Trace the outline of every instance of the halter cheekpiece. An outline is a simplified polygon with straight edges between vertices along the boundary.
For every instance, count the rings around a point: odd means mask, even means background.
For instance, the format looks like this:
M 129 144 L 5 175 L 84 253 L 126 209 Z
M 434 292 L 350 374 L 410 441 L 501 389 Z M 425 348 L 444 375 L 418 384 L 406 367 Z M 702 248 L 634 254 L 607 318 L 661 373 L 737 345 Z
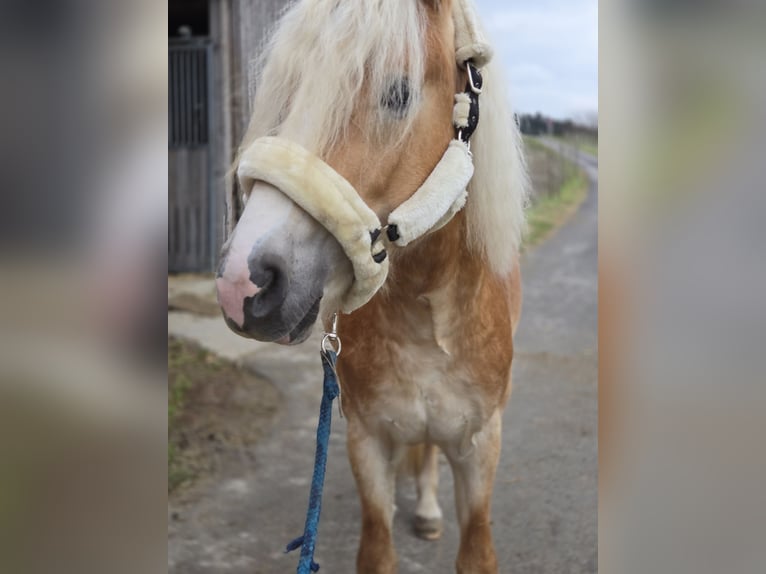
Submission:
M 391 244 L 401 247 L 447 224 L 464 206 L 467 198 L 467 187 L 473 175 L 473 162 L 469 143 L 478 125 L 480 116 L 479 99 L 484 83 L 480 70 L 491 58 L 492 52 L 479 29 L 473 8 L 468 0 L 457 0 L 453 5 L 457 66 L 467 72 L 466 90 L 455 95 L 452 121 L 455 129 L 455 138 L 451 141 L 439 162 L 420 188 L 389 215 L 387 223 L 382 225 L 377 216 L 364 202 L 350 183 L 321 159 L 293 141 L 277 137 L 263 137 L 256 140 L 242 153 L 237 173 L 242 191 L 248 195 L 256 181 L 263 181 L 278 189 L 318 221 L 338 240 L 354 269 L 354 280 L 341 305 L 341 311 L 349 313 L 367 303 L 386 281 L 389 263 L 383 237 Z M 231 216 L 228 227 L 229 234 L 234 223 Z

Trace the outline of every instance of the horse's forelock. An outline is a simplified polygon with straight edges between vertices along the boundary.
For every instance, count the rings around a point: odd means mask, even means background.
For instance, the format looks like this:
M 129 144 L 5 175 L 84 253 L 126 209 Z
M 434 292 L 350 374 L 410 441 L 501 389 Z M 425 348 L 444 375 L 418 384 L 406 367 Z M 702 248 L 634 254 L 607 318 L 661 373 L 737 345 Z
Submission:
M 313 152 L 322 155 L 344 135 L 360 97 L 369 97 L 373 103 L 382 97 L 398 77 L 407 77 L 410 83 L 410 96 L 415 103 L 419 100 L 425 62 L 424 33 L 426 21 L 423 5 L 411 0 L 355 0 L 351 2 L 338 2 L 334 0 L 299 0 L 283 16 L 259 59 L 253 114 L 243 147 L 257 138 L 282 132 Z M 371 117 L 370 134 L 374 135 L 376 129 L 385 125 L 384 110 L 379 109 L 379 117 Z M 398 134 L 406 133 L 413 118 L 412 114 L 396 127 Z

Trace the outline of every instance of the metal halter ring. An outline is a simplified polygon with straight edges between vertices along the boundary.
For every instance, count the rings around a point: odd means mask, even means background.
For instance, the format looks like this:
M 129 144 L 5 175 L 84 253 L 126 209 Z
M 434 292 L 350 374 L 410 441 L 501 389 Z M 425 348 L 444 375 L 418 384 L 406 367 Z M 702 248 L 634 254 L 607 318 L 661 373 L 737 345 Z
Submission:
M 325 333 L 321 343 L 321 351 L 326 354 L 327 352 L 331 351 L 335 352 L 336 356 L 340 356 L 342 345 L 340 338 L 337 334 L 338 314 L 334 313 L 331 320 L 331 330 Z
M 326 333 L 323 338 L 321 344 L 322 351 L 325 353 L 332 351 L 338 356 L 341 354 L 342 344 L 340 338 L 337 334 L 331 333 Z

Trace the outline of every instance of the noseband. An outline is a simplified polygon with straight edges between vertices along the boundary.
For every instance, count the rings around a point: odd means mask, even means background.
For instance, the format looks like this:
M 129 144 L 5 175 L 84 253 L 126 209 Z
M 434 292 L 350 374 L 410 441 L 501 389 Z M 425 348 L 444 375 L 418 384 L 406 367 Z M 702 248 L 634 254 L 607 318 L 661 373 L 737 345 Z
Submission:
M 263 137 L 256 140 L 242 153 L 237 173 L 242 191 L 248 195 L 256 181 L 263 181 L 277 188 L 324 226 L 340 243 L 354 270 L 354 281 L 341 302 L 341 311 L 349 313 L 367 303 L 386 281 L 389 264 L 384 238 L 391 244 L 402 247 L 421 237 L 446 225 L 465 204 L 467 197 L 467 186 L 473 175 L 473 162 L 469 142 L 479 122 L 479 98 L 484 84 L 480 70 L 491 59 L 491 49 L 480 32 L 472 6 L 465 0 L 454 2 L 453 15 L 455 25 L 456 61 L 459 68 L 466 70 L 468 79 L 464 92 L 456 94 L 452 120 L 456 134 L 439 162 L 420 188 L 390 214 L 385 226 L 364 202 L 351 184 L 324 161 L 293 141 L 277 137 Z

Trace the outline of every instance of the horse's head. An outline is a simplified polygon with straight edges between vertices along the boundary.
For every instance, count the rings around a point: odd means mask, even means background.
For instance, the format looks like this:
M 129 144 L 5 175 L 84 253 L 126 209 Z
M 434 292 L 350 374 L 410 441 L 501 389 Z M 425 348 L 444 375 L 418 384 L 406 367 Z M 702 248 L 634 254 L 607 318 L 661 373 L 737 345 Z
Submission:
M 358 0 L 350 3 L 333 0 L 302 0 L 286 13 L 265 55 L 249 130 L 240 150 L 244 151 L 258 138 L 272 134 L 297 143 L 323 160 L 354 187 L 357 193 L 382 221 L 415 192 L 435 167 L 454 135 L 452 120 L 454 96 L 466 79 L 455 63 L 455 42 L 451 0 Z M 296 343 L 305 340 L 318 316 L 321 300 L 332 311 L 353 281 L 353 268 L 337 240 L 314 218 L 272 185 L 257 180 L 247 196 L 245 209 L 223 251 L 217 279 L 219 300 L 230 328 L 241 334 L 265 341 Z

